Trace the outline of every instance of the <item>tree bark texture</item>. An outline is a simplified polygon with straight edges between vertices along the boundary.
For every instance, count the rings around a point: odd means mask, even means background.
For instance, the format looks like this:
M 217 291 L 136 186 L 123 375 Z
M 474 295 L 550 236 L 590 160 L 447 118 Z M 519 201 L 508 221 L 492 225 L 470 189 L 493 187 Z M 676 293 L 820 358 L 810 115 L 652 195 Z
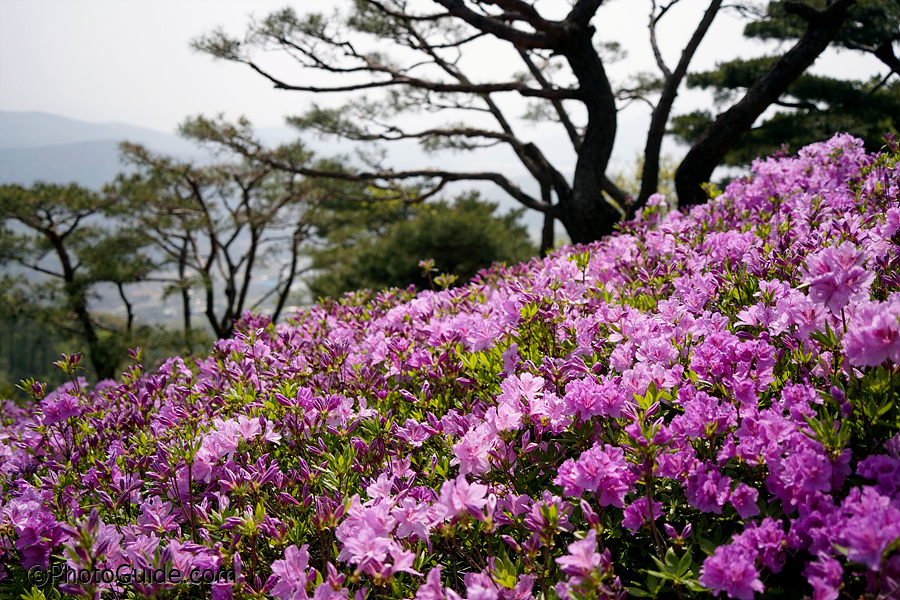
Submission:
M 694 144 L 676 171 L 675 182 L 680 207 L 704 203 L 708 197 L 701 186 L 710 179 L 713 171 L 723 160 L 726 154 L 768 106 L 776 102 L 787 89 L 815 60 L 826 48 L 837 35 L 855 0 L 831 0 L 825 8 L 807 15 L 808 29 L 789 51 L 775 62 L 762 77 L 751 86 L 742 100 L 716 118 L 714 122 Z

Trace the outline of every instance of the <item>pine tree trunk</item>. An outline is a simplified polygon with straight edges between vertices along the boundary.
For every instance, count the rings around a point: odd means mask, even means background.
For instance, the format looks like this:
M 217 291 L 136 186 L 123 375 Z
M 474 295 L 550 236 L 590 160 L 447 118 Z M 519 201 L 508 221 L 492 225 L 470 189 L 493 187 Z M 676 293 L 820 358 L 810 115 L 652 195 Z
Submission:
M 773 64 L 764 75 L 751 86 L 742 100 L 727 111 L 719 115 L 713 123 L 694 144 L 676 171 L 675 182 L 680 207 L 706 202 L 707 197 L 702 185 L 710 180 L 713 171 L 723 160 L 726 154 L 752 125 L 762 112 L 776 101 L 799 76 L 806 70 L 834 39 L 856 0 L 831 0 L 826 8 L 806 16 L 809 28 L 790 50 Z
M 578 155 L 571 194 L 559 198 L 558 214 L 570 238 L 573 243 L 589 243 L 611 233 L 615 224 L 622 218 L 623 212 L 603 194 L 605 174 L 612 152 L 617 127 L 617 112 L 614 93 L 592 40 L 594 27 L 570 27 L 570 38 L 565 54 L 580 85 L 583 100 L 588 112 L 588 121 Z

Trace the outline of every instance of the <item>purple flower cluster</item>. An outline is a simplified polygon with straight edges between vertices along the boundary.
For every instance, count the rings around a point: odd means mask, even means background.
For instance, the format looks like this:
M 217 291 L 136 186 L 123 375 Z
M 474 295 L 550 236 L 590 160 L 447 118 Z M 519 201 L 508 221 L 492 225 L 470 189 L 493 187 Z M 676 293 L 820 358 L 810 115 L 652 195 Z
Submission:
M 561 486 L 567 496 L 581 497 L 587 491 L 597 493 L 600 506 L 614 505 L 621 508 L 624 504 L 624 498 L 633 487 L 637 476 L 630 468 L 622 448 L 607 445 L 603 449 L 597 445 L 583 452 L 577 460 L 569 459 L 561 465 L 554 483 Z
M 724 589 L 730 597 L 745 600 L 752 600 L 754 593 L 765 591 L 760 578 L 759 566 L 764 566 L 774 573 L 779 572 L 783 566 L 785 537 L 781 521 L 773 521 L 771 517 L 767 517 L 758 525 L 754 522 L 750 522 L 742 533 L 734 536 L 731 544 L 719 546 L 712 557 L 706 560 L 701 571 L 700 582 L 713 590 L 714 594 Z
M 0 528 L 11 528 L 15 535 L 14 548 L 0 546 L 0 557 L 8 555 L 13 548 L 18 552 L 22 568 L 27 569 L 37 566 L 48 569 L 50 555 L 54 548 L 69 538 L 65 530 L 46 506 L 53 497 L 49 491 L 40 491 L 22 481 L 17 490 L 18 494 L 0 509 Z
M 597 539 L 595 530 L 591 529 L 583 540 L 568 544 L 568 554 L 556 559 L 567 579 L 558 583 L 555 590 L 561 599 L 573 599 L 587 595 L 603 600 L 620 599 L 624 597 L 620 581 L 616 580 L 607 585 L 608 574 L 612 572 L 611 558 L 608 549 L 602 553 L 597 552 Z
M 840 135 L 790 156 L 756 161 L 751 177 L 734 181 L 710 202 L 682 214 L 657 198 L 616 234 L 589 246 L 566 248 L 543 260 L 483 271 L 468 287 L 416 294 L 396 290 L 325 301 L 276 326 L 263 316 L 244 315 L 232 339 L 218 340 L 205 359 L 172 358 L 152 372 L 134 364 L 120 379 L 90 387 L 80 380 L 48 394 L 35 384 L 33 408 L 0 405 L 0 575 L 25 587 L 27 569 L 65 563 L 73 568 L 233 570 L 235 577 L 191 587 L 169 582 L 128 584 L 135 597 L 334 599 L 382 598 L 521 600 L 538 597 L 613 598 L 636 595 L 753 599 L 778 586 L 791 597 L 890 596 L 900 583 L 900 251 L 899 156 L 866 153 L 859 140 Z M 125 592 L 121 583 L 75 582 L 59 588 L 69 595 Z

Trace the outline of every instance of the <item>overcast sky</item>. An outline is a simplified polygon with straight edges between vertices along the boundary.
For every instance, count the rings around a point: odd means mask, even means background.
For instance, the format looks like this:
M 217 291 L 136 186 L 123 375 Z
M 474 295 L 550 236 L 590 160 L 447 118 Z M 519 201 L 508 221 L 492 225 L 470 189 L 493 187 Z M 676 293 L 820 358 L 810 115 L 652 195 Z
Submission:
M 0 111 L 41 111 L 90 122 L 123 122 L 170 132 L 188 115 L 224 113 L 229 118 L 245 115 L 258 127 L 280 126 L 286 115 L 300 113 L 310 99 L 295 92 L 278 91 L 244 66 L 217 61 L 189 49 L 190 40 L 219 26 L 240 37 L 251 15 L 261 17 L 290 3 L 286 0 L 0 0 Z M 628 59 L 610 67 L 611 76 L 619 82 L 635 71 L 654 69 L 646 28 L 649 0 L 614 0 L 597 16 L 598 41 L 619 41 L 628 51 Z M 762 54 L 764 46 L 741 39 L 742 23 L 734 15 L 724 14 L 717 20 L 694 61 L 694 69 L 711 67 L 721 59 Z M 661 45 L 669 65 L 676 64 L 681 48 L 701 16 L 707 0 L 683 0 L 660 26 Z M 617 151 L 631 153 L 643 144 L 641 125 L 647 118 L 647 107 L 635 106 L 622 115 Z M 845 53 L 823 59 L 829 70 L 857 74 L 872 68 Z M 291 3 L 299 11 L 331 11 L 338 0 L 304 0 Z M 683 92 L 676 108 L 684 112 L 709 98 L 701 92 Z M 549 9 L 568 6 L 564 0 L 548 0 L 541 5 Z

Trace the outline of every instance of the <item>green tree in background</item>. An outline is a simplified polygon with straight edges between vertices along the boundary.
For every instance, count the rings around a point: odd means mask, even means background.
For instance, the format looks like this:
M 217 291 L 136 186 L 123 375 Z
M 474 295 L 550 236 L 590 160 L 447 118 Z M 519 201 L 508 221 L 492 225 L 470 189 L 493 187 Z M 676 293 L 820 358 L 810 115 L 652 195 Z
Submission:
M 774 153 L 786 145 L 794 150 L 814 140 L 827 139 L 836 132 L 848 132 L 864 140 L 868 149 L 874 151 L 881 147 L 886 133 L 900 131 L 900 62 L 892 47 L 900 38 L 900 0 L 859 0 L 849 10 L 849 17 L 838 31 L 833 44 L 838 49 L 868 53 L 880 61 L 887 73 L 868 81 L 845 80 L 805 73 L 792 82 L 773 104 L 779 108 L 739 138 L 724 156 L 724 163 L 732 165 L 747 165 L 756 157 Z M 716 70 L 691 74 L 687 78 L 688 87 L 712 89 L 719 105 L 745 93 L 778 60 L 776 55 L 749 60 L 735 60 L 721 63 Z M 795 2 L 776 1 L 768 4 L 765 16 L 746 25 L 746 37 L 768 41 L 793 42 L 803 35 L 806 17 L 803 10 L 798 10 Z M 700 111 L 673 117 L 671 131 L 684 143 L 695 144 L 715 120 L 710 111 Z M 825 2 L 809 2 L 820 9 Z
M 104 194 L 98 194 L 75 185 L 63 186 L 38 183 L 29 188 L 16 185 L 0 185 L 0 265 L 18 265 L 19 274 L 4 277 L 5 304 L 16 298 L 25 300 L 25 316 L 56 327 L 81 341 L 97 377 L 101 379 L 114 377 L 117 366 L 125 356 L 125 349 L 133 337 L 134 322 L 125 287 L 148 277 L 155 265 L 136 242 L 134 232 L 123 222 L 115 220 L 117 200 Z M 89 307 L 90 297 L 101 283 L 110 283 L 116 286 L 129 314 L 126 323 L 119 325 L 98 317 Z
M 61 352 L 72 352 L 73 343 L 78 343 L 77 338 L 55 326 L 49 320 L 40 320 L 40 313 L 48 309 L 45 305 L 42 311 L 36 310 L 35 299 L 27 296 L 22 286 L 15 284 L 13 278 L 3 278 L 3 290 L 0 294 L 0 398 L 16 398 L 27 399 L 27 395 L 16 387 L 23 379 L 34 378 L 47 384 L 52 388 L 66 382 L 67 376 L 51 364 L 59 360 Z
M 518 223 L 522 210 L 513 211 L 501 216 L 495 215 L 498 205 L 480 200 L 476 192 L 458 197 L 453 203 L 439 202 L 417 204 L 397 213 L 400 218 L 393 223 L 387 224 L 382 234 L 358 240 L 352 245 L 342 244 L 338 235 L 328 247 L 313 254 L 313 266 L 323 272 L 309 281 L 309 288 L 315 297 L 329 296 L 336 297 L 346 292 L 362 289 L 378 290 L 390 287 L 406 287 L 413 283 L 418 289 L 429 288 L 430 282 L 419 263 L 422 259 L 433 259 L 436 272 L 458 276 L 457 283 L 463 283 L 494 262 L 519 262 L 536 255 L 537 249 L 530 240 L 526 228 Z
M 18 381 L 31 376 L 54 385 L 61 382 L 51 363 L 63 352 L 84 351 L 93 369 L 84 375 L 93 380 L 114 377 L 127 359 L 127 348 L 141 347 L 147 365 L 162 354 L 192 353 L 210 340 L 192 321 L 192 295 L 199 291 L 203 313 L 215 337 L 230 336 L 235 318 L 261 304 L 277 320 L 305 272 L 313 272 L 316 294 L 337 294 L 359 287 L 423 285 L 419 260 L 434 257 L 441 270 L 467 279 L 494 261 L 519 261 L 535 252 L 515 212 L 498 218 L 494 206 L 469 195 L 452 204 L 422 202 L 428 197 L 415 188 L 382 189 L 360 182 L 310 178 L 241 156 L 202 166 L 153 153 L 138 145 L 123 144 L 123 154 L 138 171 L 121 175 L 100 194 L 74 185 L 0 186 L 0 263 L 6 268 L 0 300 L 0 393 L 8 397 Z M 141 292 L 154 300 L 180 295 L 185 318 L 179 332 L 142 325 L 140 310 L 133 299 L 135 283 L 145 286 Z M 325 170 L 340 166 L 333 160 L 316 160 L 297 143 L 278 148 L 280 159 Z M 120 316 L 99 312 L 96 299 L 119 300 Z M 254 281 L 269 279 L 268 291 L 250 291 Z M 253 136 L 248 122 L 236 124 L 242 135 Z
M 388 286 L 406 286 L 412 283 L 424 283 L 418 261 L 424 258 L 435 258 L 442 271 L 467 279 L 494 261 L 515 261 L 532 256 L 534 251 L 524 227 L 517 225 L 518 211 L 503 217 L 493 216 L 496 205 L 480 202 L 475 194 L 458 199 L 452 207 L 443 202 L 431 203 L 425 202 L 441 190 L 401 185 L 375 185 L 346 166 L 346 159 L 315 159 L 299 142 L 282 146 L 261 155 L 262 144 L 257 140 L 250 124 L 244 120 L 232 123 L 219 119 L 199 117 L 187 120 L 180 128 L 184 135 L 220 152 L 233 150 L 251 163 L 288 177 L 303 173 L 304 197 L 298 222 L 305 224 L 303 243 L 297 252 L 313 260 L 309 269 L 317 274 L 309 286 L 315 296 L 336 295 L 362 287 L 379 289 Z M 348 177 L 330 177 L 335 173 L 344 173 Z
M 270 311 L 274 320 L 278 318 L 302 269 L 301 258 L 303 245 L 313 233 L 314 226 L 309 217 L 309 208 L 318 198 L 309 181 L 297 174 L 275 168 L 267 164 L 239 158 L 204 166 L 156 154 L 141 146 L 127 143 L 122 145 L 124 160 L 138 168 L 138 173 L 119 177 L 110 192 L 123 200 L 125 212 L 138 225 L 142 242 L 155 248 L 163 256 L 160 276 L 167 280 L 166 294 L 179 294 L 182 305 L 185 346 L 193 348 L 192 292 L 199 289 L 206 321 L 217 338 L 230 337 L 235 320 L 245 311 L 254 309 L 271 299 Z M 263 269 L 278 263 L 268 294 L 253 293 L 251 284 L 262 277 Z M 292 160 L 305 161 L 307 154 L 296 148 Z

